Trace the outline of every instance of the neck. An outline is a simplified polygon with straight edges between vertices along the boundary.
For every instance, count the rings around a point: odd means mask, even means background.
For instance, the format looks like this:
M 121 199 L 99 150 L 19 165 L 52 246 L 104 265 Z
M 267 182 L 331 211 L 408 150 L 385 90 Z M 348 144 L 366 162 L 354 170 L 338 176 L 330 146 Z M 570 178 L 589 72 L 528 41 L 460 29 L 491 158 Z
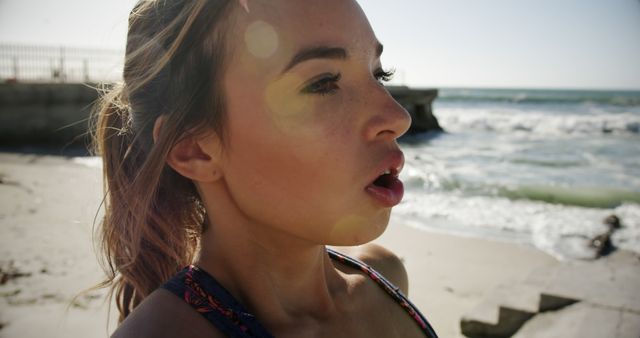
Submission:
M 202 235 L 201 248 L 196 264 L 215 276 L 225 288 L 264 323 L 274 329 L 278 327 L 289 327 L 301 317 L 312 318 L 320 321 L 329 317 L 336 312 L 335 295 L 345 290 L 345 283 L 334 267 L 323 245 L 314 244 L 272 227 L 254 222 L 242 215 L 231 199 L 216 197 L 215 207 L 207 208 L 211 227 Z

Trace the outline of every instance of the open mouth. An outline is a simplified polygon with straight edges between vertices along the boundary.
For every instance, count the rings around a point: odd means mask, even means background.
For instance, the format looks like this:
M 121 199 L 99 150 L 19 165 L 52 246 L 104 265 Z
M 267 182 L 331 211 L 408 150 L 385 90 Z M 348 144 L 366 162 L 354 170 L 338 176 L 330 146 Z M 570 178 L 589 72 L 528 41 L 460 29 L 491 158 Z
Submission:
M 397 175 L 395 175 L 389 171 L 389 172 L 383 174 L 378 177 L 373 183 L 375 186 L 384 188 L 389 189 L 391 188 L 395 181 L 397 181 Z
M 404 193 L 403 185 L 398 176 L 398 171 L 391 169 L 382 174 L 378 177 L 367 187 L 366 191 L 384 207 L 392 207 L 400 203 Z
M 399 178 L 399 174 L 402 169 L 404 162 L 404 157 L 401 151 L 398 150 L 390 153 L 386 159 L 382 163 L 378 170 L 379 175 L 373 179 L 365 189 L 368 194 L 383 207 L 392 207 L 400 203 L 403 196 L 404 190 L 403 184 Z

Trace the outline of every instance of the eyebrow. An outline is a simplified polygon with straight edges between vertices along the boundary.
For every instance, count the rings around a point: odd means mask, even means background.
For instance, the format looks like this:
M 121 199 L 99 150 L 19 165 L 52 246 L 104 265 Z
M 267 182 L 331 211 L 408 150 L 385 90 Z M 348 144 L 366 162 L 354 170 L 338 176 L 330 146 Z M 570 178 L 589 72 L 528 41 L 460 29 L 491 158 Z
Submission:
M 313 59 L 325 59 L 344 60 L 348 58 L 348 53 L 344 48 L 338 47 L 316 46 L 315 47 L 305 48 L 296 53 L 281 73 L 286 72 L 298 64 Z M 376 50 L 376 57 L 380 57 L 384 49 L 383 44 L 377 43 Z

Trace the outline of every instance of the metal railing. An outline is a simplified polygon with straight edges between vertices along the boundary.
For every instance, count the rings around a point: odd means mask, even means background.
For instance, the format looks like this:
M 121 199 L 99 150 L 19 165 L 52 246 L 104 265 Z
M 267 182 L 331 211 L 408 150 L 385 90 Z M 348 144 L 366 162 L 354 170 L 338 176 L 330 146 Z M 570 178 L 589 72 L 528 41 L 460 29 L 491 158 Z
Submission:
M 0 44 L 0 82 L 48 82 L 71 83 L 86 83 L 109 82 L 121 80 L 124 57 L 124 51 L 120 50 L 77 48 Z

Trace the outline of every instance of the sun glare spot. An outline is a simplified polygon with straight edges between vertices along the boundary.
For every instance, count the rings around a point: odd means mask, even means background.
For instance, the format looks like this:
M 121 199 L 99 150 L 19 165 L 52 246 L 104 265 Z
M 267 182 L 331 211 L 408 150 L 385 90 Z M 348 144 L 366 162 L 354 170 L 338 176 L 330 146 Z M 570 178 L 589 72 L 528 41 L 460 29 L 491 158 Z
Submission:
M 264 21 L 258 20 L 249 25 L 245 33 L 245 42 L 249 52 L 256 57 L 261 58 L 269 58 L 278 50 L 279 40 L 278 34 L 272 26 Z
M 309 97 L 302 95 L 293 95 L 290 90 L 303 81 L 300 77 L 294 75 L 290 75 L 286 77 L 268 85 L 265 91 L 265 101 L 272 114 L 275 121 L 281 128 L 286 128 L 290 127 L 290 123 L 294 123 L 305 116 L 304 113 L 310 110 L 309 103 L 310 105 Z
M 362 240 L 359 238 L 363 233 L 363 224 L 367 224 L 365 218 L 358 215 L 352 214 L 344 217 L 337 221 L 333 228 L 330 236 L 332 240 L 337 243 L 350 242 L 359 242 Z M 353 243 L 348 244 L 353 246 Z

